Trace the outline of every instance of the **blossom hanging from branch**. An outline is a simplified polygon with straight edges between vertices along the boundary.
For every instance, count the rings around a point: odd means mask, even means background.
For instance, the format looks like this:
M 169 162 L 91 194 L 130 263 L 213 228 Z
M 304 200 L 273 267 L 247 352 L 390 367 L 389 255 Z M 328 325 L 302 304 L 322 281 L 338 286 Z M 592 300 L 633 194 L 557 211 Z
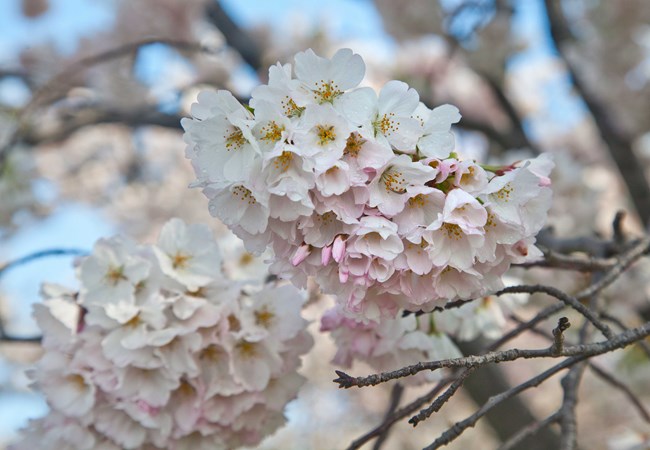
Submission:
M 223 221 L 256 253 L 271 247 L 275 254 L 271 271 L 303 287 L 308 276 L 314 277 L 324 292 L 336 295 L 345 315 L 361 320 L 379 322 L 382 317 L 395 317 L 401 309 L 430 311 L 450 300 L 479 297 L 503 287 L 501 277 L 510 265 L 541 257 L 534 238 L 545 222 L 551 199 L 549 174 L 553 164 L 546 155 L 504 167 L 491 167 L 460 159 L 454 151 L 454 137 L 449 128 L 461 119 L 457 108 L 446 104 L 431 110 L 420 102 L 417 92 L 401 81 L 388 81 L 378 94 L 373 89 L 359 86 L 366 69 L 362 58 L 345 48 L 327 60 L 309 50 L 296 54 L 294 66 L 277 64 L 269 69 L 269 83 L 253 90 L 250 106 L 242 106 L 228 91 L 202 92 L 192 110 L 193 119 L 183 119 L 188 154 L 198 175 L 194 186 L 202 187 L 209 200 L 209 212 Z

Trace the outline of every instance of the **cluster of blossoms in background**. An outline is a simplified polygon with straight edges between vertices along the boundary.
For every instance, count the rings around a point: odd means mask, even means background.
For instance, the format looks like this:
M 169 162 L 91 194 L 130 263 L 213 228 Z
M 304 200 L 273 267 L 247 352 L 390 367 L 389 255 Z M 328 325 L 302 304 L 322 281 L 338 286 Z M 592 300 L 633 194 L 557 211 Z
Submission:
M 198 178 L 195 185 L 202 187 L 210 201 L 208 210 L 231 228 L 254 253 L 270 247 L 274 253 L 272 271 L 302 287 L 312 275 L 324 292 L 336 295 L 343 314 L 364 322 L 396 317 L 401 309 L 428 311 L 452 299 L 479 297 L 502 286 L 501 277 L 511 264 L 540 256 L 534 237 L 544 223 L 551 199 L 549 175 L 553 163 L 545 156 L 503 167 L 487 167 L 456 156 L 450 126 L 461 118 L 456 108 L 447 104 L 431 110 L 419 101 L 418 93 L 403 82 L 390 81 L 378 92 L 360 85 L 366 68 L 361 57 L 344 48 L 328 60 L 308 51 L 296 54 L 294 66 L 279 64 L 270 68 L 268 84 L 254 89 L 249 107 L 242 106 L 228 91 L 202 92 L 191 110 L 194 118 L 183 120 L 188 151 Z
M 227 449 L 256 444 L 284 423 L 283 410 L 288 401 L 295 397 L 304 380 L 297 372 L 301 356 L 311 348 L 312 342 L 300 314 L 304 297 L 292 286 L 259 285 L 228 280 L 222 274 L 220 252 L 208 228 L 173 219 L 163 228 L 157 245 L 140 246 L 121 238 L 99 240 L 91 254 L 77 268 L 81 286 L 78 293 L 56 286 L 43 286 L 45 301 L 35 307 L 35 316 L 43 332 L 44 355 L 33 372 L 34 383 L 46 396 L 52 411 L 44 418 L 32 421 L 24 432 L 23 441 L 12 448 L 93 449 Z

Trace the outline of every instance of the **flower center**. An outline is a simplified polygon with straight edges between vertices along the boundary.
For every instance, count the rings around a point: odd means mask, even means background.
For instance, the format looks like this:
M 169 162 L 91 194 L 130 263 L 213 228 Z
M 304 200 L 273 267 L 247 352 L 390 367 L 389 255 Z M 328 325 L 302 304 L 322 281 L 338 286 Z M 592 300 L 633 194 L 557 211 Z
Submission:
M 442 227 L 445 233 L 446 231 L 447 238 L 455 240 L 458 240 L 462 239 L 463 234 L 461 228 L 456 224 L 444 223 Z
M 395 170 L 391 167 L 385 171 L 381 176 L 381 181 L 384 185 L 387 192 L 392 192 L 402 194 L 406 192 L 405 186 L 405 180 L 401 172 Z
M 256 344 L 243 340 L 236 345 L 236 347 L 242 357 L 247 358 L 255 357 L 257 355 L 257 351 Z
M 179 269 L 179 268 L 183 269 L 187 268 L 187 264 L 188 262 L 191 258 L 191 256 L 189 255 L 184 254 L 179 251 L 172 258 L 172 265 L 174 269 Z
M 419 194 L 414 197 L 408 199 L 409 208 L 410 207 L 417 208 L 423 208 L 426 202 L 425 198 L 423 194 Z
M 281 107 L 285 116 L 290 118 L 295 117 L 299 117 L 302 113 L 306 107 L 298 107 L 294 100 L 288 96 L 285 96 L 285 99 L 281 103 Z
M 105 276 L 105 277 L 109 283 L 115 286 L 122 280 L 126 281 L 127 279 L 124 273 L 124 266 L 119 266 L 117 267 L 110 267 L 108 271 Z
M 265 328 L 269 328 L 275 316 L 274 312 L 269 311 L 267 307 L 265 306 L 259 310 L 254 312 L 256 324 Z
M 275 158 L 273 163 L 275 168 L 282 172 L 286 172 L 290 166 L 294 156 L 292 152 L 288 151 L 283 151 L 281 155 Z
M 495 193 L 496 197 L 500 200 L 506 202 L 508 202 L 514 190 L 514 188 L 510 182 L 505 185 L 505 186 Z
M 253 196 L 251 191 L 243 186 L 239 185 L 233 188 L 232 193 L 233 195 L 241 200 L 246 202 L 250 205 L 253 205 L 257 203 L 255 197 Z
M 319 140 L 319 145 L 323 146 L 328 144 L 336 139 L 336 135 L 334 131 L 334 126 L 330 125 L 329 126 L 325 125 L 317 125 L 316 127 Z
M 375 133 L 379 132 L 384 135 L 387 136 L 398 131 L 400 123 L 394 120 L 394 113 L 388 113 L 377 119 L 373 124 L 375 131 Z
M 325 82 L 324 80 L 320 80 L 320 82 L 315 84 L 315 89 L 313 90 L 315 99 L 321 104 L 327 102 L 332 103 L 335 98 L 343 94 L 343 91 L 339 90 L 337 85 L 332 81 Z
M 268 122 L 265 126 L 261 128 L 261 140 L 271 143 L 279 141 L 281 139 L 282 133 L 286 127 L 278 125 L 274 120 Z
M 366 140 L 361 137 L 358 133 L 351 133 L 346 142 L 346 146 L 344 149 L 344 155 L 348 155 L 354 158 L 358 157 L 359 151 L 360 153 L 361 148 L 366 141 Z
M 235 129 L 232 133 L 224 137 L 226 143 L 225 146 L 227 151 L 234 150 L 238 150 L 242 148 L 247 141 L 246 140 L 241 129 Z

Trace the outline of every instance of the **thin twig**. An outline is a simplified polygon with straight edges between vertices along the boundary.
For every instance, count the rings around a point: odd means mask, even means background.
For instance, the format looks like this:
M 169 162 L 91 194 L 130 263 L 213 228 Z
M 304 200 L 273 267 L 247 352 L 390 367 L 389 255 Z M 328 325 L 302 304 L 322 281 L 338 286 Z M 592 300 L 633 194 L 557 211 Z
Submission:
M 396 383 L 391 390 L 389 406 L 385 415 L 384 422 L 396 411 L 401 399 L 402 395 L 404 391 L 404 387 L 401 383 Z M 390 432 L 391 428 L 387 426 L 381 433 L 377 438 L 373 446 L 373 450 L 379 450 L 387 438 Z
M 422 371 L 428 370 L 432 371 L 444 368 L 478 367 L 485 364 L 512 361 L 519 359 L 526 359 L 548 357 L 589 357 L 598 355 L 627 346 L 650 335 L 650 321 L 641 326 L 625 331 L 606 340 L 595 343 L 565 346 L 560 353 L 554 354 L 552 347 L 541 349 L 524 350 L 520 349 L 514 349 L 492 352 L 478 356 L 474 355 L 457 358 L 426 362 L 420 362 L 394 371 L 384 372 L 363 377 L 353 377 L 337 369 L 336 373 L 340 377 L 334 380 L 341 388 L 360 387 L 371 386 L 392 380 L 414 375 Z
M 18 118 L 18 125 L 8 138 L 4 146 L 0 147 L 0 173 L 3 168 L 10 149 L 18 143 L 26 132 L 25 120 L 34 108 L 39 105 L 43 97 L 55 94 L 55 98 L 62 89 L 70 84 L 70 80 L 74 80 L 76 75 L 85 69 L 130 54 L 145 46 L 153 44 L 163 44 L 183 51 L 212 53 L 214 51 L 197 43 L 161 38 L 151 38 L 125 44 L 117 47 L 76 61 L 36 90 L 27 104 L 21 111 Z
M 380 435 L 398 421 L 408 416 L 436 397 L 443 388 L 453 380 L 452 376 L 443 379 L 432 389 L 427 393 L 385 418 L 383 422 L 372 430 L 353 441 L 347 450 L 356 450 L 372 439 Z
M 577 297 L 573 297 L 554 287 L 541 285 L 527 285 L 525 286 L 515 286 L 507 287 L 496 293 L 495 295 L 499 296 L 508 293 L 545 293 L 558 299 L 582 314 L 586 318 L 607 337 L 611 338 L 613 335 L 610 328 L 599 319 L 595 313 L 581 303 L 579 301 Z
M 647 253 L 650 247 L 650 236 L 646 236 L 638 241 L 631 249 L 627 251 L 618 258 L 618 263 L 604 274 L 599 280 L 577 294 L 576 295 L 576 299 L 585 299 L 603 290 L 612 283 L 626 270 L 635 262 L 645 254 Z
M 538 313 L 535 317 L 513 329 L 489 345 L 486 349 L 488 351 L 496 350 L 525 331 L 531 329 L 536 325 L 565 308 L 565 305 L 561 303 L 556 303 L 547 307 Z
M 559 418 L 559 413 L 557 412 L 540 421 L 537 421 L 523 428 L 500 446 L 497 450 L 513 450 L 526 439 L 552 423 L 556 422 Z
M 650 423 L 650 413 L 626 384 L 618 379 L 613 375 L 592 362 L 590 362 L 589 367 L 593 373 L 607 383 L 620 390 L 627 398 L 637 410 L 642 418 L 648 423 Z
M 616 265 L 617 261 L 615 258 L 598 258 L 592 257 L 586 258 L 562 254 L 554 251 L 546 249 L 544 252 L 545 259 L 541 260 L 517 264 L 512 266 L 526 268 L 537 267 L 550 268 L 588 272 L 607 270 Z
M 6 271 L 10 270 L 18 266 L 29 263 L 33 261 L 47 257 L 58 256 L 79 256 L 88 255 L 87 251 L 79 249 L 46 249 L 48 250 L 43 250 L 32 253 L 0 265 L 0 277 L 2 277 Z
M 645 176 L 644 165 L 635 154 L 633 150 L 632 140 L 622 128 L 612 117 L 610 108 L 598 99 L 596 95 L 589 90 L 568 55 L 565 43 L 570 40 L 571 32 L 569 26 L 562 12 L 562 6 L 560 0 L 545 0 L 546 8 L 550 26 L 550 34 L 560 57 L 563 61 L 575 89 L 583 100 L 592 117 L 601 137 L 618 168 L 622 179 L 626 185 L 632 201 L 643 224 L 647 226 L 650 222 L 650 186 Z
M 552 330 L 553 339 L 552 350 L 554 353 L 558 354 L 562 353 L 564 346 L 564 333 L 570 326 L 569 320 L 565 317 L 561 317 L 558 321 L 557 327 Z
M 408 422 L 415 427 L 420 422 L 427 419 L 432 414 L 439 411 L 442 407 L 456 392 L 462 385 L 467 377 L 477 368 L 474 367 L 469 367 L 459 371 L 455 379 L 446 391 L 442 394 L 428 407 L 422 410 L 416 415 L 412 417 Z
M 603 311 L 599 311 L 599 316 L 604 320 L 611 322 L 617 326 L 622 330 L 628 330 L 629 328 L 619 319 L 612 315 L 608 313 Z M 650 361 L 650 344 L 642 340 L 637 343 L 640 347 L 645 353 Z
M 561 381 L 561 385 L 563 389 L 563 404 L 558 412 L 560 416 L 559 421 L 561 429 L 560 439 L 560 450 L 574 450 L 577 445 L 577 422 L 575 409 L 577 404 L 577 399 L 578 389 L 586 364 L 581 362 L 570 369 L 568 374 L 563 377 Z
M 492 409 L 500 404 L 507 399 L 516 395 L 532 387 L 535 387 L 557 373 L 572 366 L 590 356 L 582 354 L 567 359 L 525 382 L 492 397 L 474 413 L 465 419 L 455 424 L 445 432 L 429 446 L 423 450 L 434 450 L 453 441 L 468 428 L 474 426 L 476 422 Z

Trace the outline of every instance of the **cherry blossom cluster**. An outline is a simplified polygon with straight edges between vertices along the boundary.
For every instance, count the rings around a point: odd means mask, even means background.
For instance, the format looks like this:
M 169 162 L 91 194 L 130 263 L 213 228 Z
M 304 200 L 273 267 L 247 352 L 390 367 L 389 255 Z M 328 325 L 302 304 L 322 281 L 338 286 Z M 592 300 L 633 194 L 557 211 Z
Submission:
M 271 271 L 303 287 L 308 277 L 314 277 L 324 292 L 336 295 L 346 315 L 373 321 L 395 316 L 400 309 L 427 310 L 453 299 L 479 297 L 502 286 L 501 277 L 511 264 L 539 255 L 534 237 L 544 223 L 551 198 L 549 174 L 553 164 L 546 156 L 501 167 L 482 166 L 474 161 L 459 159 L 454 150 L 454 136 L 449 129 L 461 118 L 456 107 L 445 105 L 430 109 L 420 102 L 417 92 L 401 81 L 388 81 L 378 94 L 370 87 L 359 87 L 366 69 L 361 57 L 344 48 L 327 60 L 309 50 L 295 55 L 295 63 L 270 67 L 268 84 L 253 89 L 250 105 L 244 106 L 227 91 L 202 92 L 192 108 L 193 119 L 183 119 L 188 154 L 198 178 L 194 185 L 202 188 L 209 201 L 209 212 L 223 221 L 242 239 L 250 251 L 260 252 L 269 246 L 275 252 Z
M 300 314 L 304 299 L 294 286 L 256 285 L 231 281 L 222 276 L 220 252 L 208 228 L 173 219 L 163 227 L 157 245 L 140 246 L 119 237 L 98 241 L 92 253 L 78 266 L 79 293 L 56 286 L 44 286 L 44 302 L 35 307 L 35 316 L 42 330 L 45 353 L 32 374 L 35 384 L 46 396 L 51 412 L 47 417 L 31 422 L 16 449 L 50 448 L 101 449 L 229 449 L 256 444 L 284 423 L 283 409 L 295 397 L 304 380 L 297 372 L 301 355 L 307 352 L 313 343 L 305 329 L 306 323 Z

